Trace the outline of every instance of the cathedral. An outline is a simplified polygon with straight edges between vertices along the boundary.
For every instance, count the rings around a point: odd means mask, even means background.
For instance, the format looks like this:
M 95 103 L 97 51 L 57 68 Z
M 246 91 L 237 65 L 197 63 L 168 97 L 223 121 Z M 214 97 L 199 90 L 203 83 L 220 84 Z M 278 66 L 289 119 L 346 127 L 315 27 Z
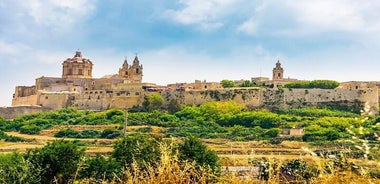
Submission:
M 25 109 L 24 114 L 33 108 L 48 109 L 57 109 L 61 108 L 72 107 L 83 110 L 96 110 L 100 111 L 114 108 L 121 109 L 129 109 L 143 104 L 144 97 L 150 93 L 160 93 L 163 99 L 163 106 L 167 106 L 169 103 L 174 101 L 180 104 L 189 105 L 200 105 L 206 102 L 215 101 L 233 101 L 244 104 L 249 108 L 264 108 L 268 109 L 289 108 L 296 108 L 312 106 L 324 107 L 330 104 L 344 108 L 350 108 L 358 110 L 367 109 L 363 112 L 370 114 L 378 114 L 378 108 L 379 96 L 377 84 L 358 82 L 354 83 L 352 82 L 344 83 L 341 87 L 334 89 L 295 89 L 277 88 L 291 82 L 298 80 L 284 77 L 284 69 L 281 65 L 280 61 L 277 61 L 272 71 L 272 79 L 265 77 L 255 77 L 250 80 L 255 83 L 257 87 L 245 87 L 223 88 L 219 82 L 209 82 L 197 80 L 193 83 L 181 83 L 169 84 L 165 86 L 158 86 L 155 84 L 142 82 L 143 72 L 143 68 L 137 55 L 131 63 L 125 59 L 118 71 L 112 74 L 99 78 L 93 78 L 92 73 L 94 64 L 91 60 L 84 57 L 81 51 L 77 50 L 73 57 L 65 59 L 62 63 L 62 73 L 61 77 L 47 77 L 43 76 L 36 79 L 34 86 L 16 86 L 12 101 L 13 108 Z
M 92 75 L 93 64 L 91 60 L 83 57 L 81 51 L 78 50 L 73 57 L 65 59 L 62 64 L 62 77 L 43 77 L 37 78 L 34 86 L 17 86 L 13 95 L 12 106 L 31 105 L 41 106 L 54 109 L 72 106 L 81 109 L 89 109 L 101 110 L 111 108 L 125 108 L 122 106 L 132 106 L 139 102 L 140 96 L 142 89 L 142 84 L 143 68 L 137 56 L 134 59 L 131 66 L 126 59 L 119 70 L 117 74 L 107 75 L 101 78 L 93 78 Z M 119 98 L 115 101 L 114 96 Z

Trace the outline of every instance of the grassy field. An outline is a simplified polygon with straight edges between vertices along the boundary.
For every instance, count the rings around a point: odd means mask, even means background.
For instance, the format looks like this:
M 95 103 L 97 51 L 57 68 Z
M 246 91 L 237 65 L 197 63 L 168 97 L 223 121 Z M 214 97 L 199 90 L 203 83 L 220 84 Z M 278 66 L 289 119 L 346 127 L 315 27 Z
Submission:
M 249 141 L 245 142 L 237 141 L 233 141 L 225 139 L 203 139 L 203 143 L 216 152 L 222 159 L 222 165 L 239 166 L 245 166 L 250 165 L 249 161 L 256 158 L 264 158 L 284 160 L 299 159 L 310 160 L 311 156 L 307 143 L 303 142 L 289 141 L 285 141 L 280 144 L 275 145 L 262 141 Z M 43 147 L 47 143 L 58 139 L 73 140 L 77 140 L 83 143 L 86 148 L 86 154 L 93 155 L 97 153 L 106 155 L 113 150 L 112 145 L 118 139 L 95 139 L 91 138 L 87 139 L 65 138 L 57 138 L 53 135 L 60 130 L 69 128 L 76 131 L 81 131 L 89 129 L 96 130 L 103 130 L 109 128 L 118 128 L 119 125 L 115 124 L 116 125 L 79 125 L 53 126 L 52 128 L 41 131 L 40 135 L 32 135 L 22 134 L 18 132 L 7 132 L 8 135 L 25 138 L 26 142 L 8 142 L 0 141 L 0 153 L 7 153 L 15 151 L 24 152 L 28 149 L 39 147 Z M 129 126 L 127 133 L 136 133 L 136 130 L 148 126 Z M 163 127 L 154 127 L 153 125 L 151 134 L 159 134 Z
M 220 158 L 224 171 L 228 171 L 234 174 L 223 174 L 220 179 L 221 183 L 264 183 L 252 177 L 253 161 L 266 160 L 275 165 L 281 165 L 290 160 L 299 159 L 316 166 L 322 170 L 325 164 L 331 160 L 313 155 L 312 149 L 307 143 L 294 141 L 284 141 L 279 144 L 271 144 L 265 141 L 249 141 L 245 142 L 239 141 L 233 141 L 225 139 L 202 139 L 203 143 L 216 152 Z M 44 130 L 38 135 L 32 135 L 22 134 L 18 132 L 7 132 L 8 135 L 25 138 L 26 142 L 8 142 L 0 141 L 0 153 L 20 152 L 24 152 L 28 149 L 42 147 L 47 143 L 61 138 L 54 137 L 54 134 L 60 130 L 68 128 L 77 131 L 89 130 L 88 129 L 101 131 L 108 128 L 113 128 L 118 129 L 119 125 L 86 125 L 54 126 L 48 129 Z M 380 180 L 373 179 L 365 177 L 364 178 L 358 177 L 358 173 L 346 172 L 333 174 L 321 174 L 321 176 L 311 183 L 380 183 Z M 86 154 L 93 155 L 99 153 L 103 155 L 108 155 L 113 149 L 113 143 L 118 139 L 83 139 L 63 138 L 66 140 L 76 140 L 81 142 L 86 148 Z M 380 163 L 376 161 L 372 161 L 361 159 L 349 159 L 350 163 L 372 169 L 380 168 Z M 140 129 L 148 126 L 129 126 L 127 133 L 135 133 Z M 151 133 L 156 134 L 160 134 L 164 128 L 160 127 L 151 126 Z M 266 183 L 277 183 L 281 181 L 277 178 L 272 178 Z M 144 180 L 140 183 L 151 183 Z M 83 184 L 87 181 L 81 181 Z

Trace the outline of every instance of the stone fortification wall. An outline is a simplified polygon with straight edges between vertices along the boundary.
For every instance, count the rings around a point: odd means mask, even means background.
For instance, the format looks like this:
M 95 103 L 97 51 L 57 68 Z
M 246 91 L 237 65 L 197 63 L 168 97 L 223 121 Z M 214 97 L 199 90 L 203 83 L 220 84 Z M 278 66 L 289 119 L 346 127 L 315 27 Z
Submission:
M 38 95 L 38 105 L 48 108 L 53 109 L 58 109 L 67 107 L 71 106 L 71 96 L 76 93 L 62 92 L 43 92 Z
M 246 105 L 247 107 L 252 109 L 257 108 L 264 108 L 272 110 L 274 109 L 289 108 L 295 108 L 315 106 L 322 107 L 333 107 L 341 109 L 353 110 L 359 112 L 363 109 L 368 114 L 378 114 L 378 92 L 377 88 L 361 90 L 331 89 L 275 89 L 253 88 L 230 88 L 232 89 L 196 91 L 166 91 L 161 93 L 167 103 L 172 99 L 176 99 L 179 103 L 189 105 L 199 105 L 205 102 L 214 101 L 227 101 L 232 100 Z
M 46 111 L 51 109 L 41 107 L 39 106 L 16 106 L 14 107 L 0 107 L 0 116 L 7 119 L 13 119 L 19 116 L 19 115 L 36 113 Z
M 269 109 L 290 108 L 295 108 L 312 106 L 325 107 L 333 107 L 341 109 L 352 110 L 359 112 L 363 110 L 368 114 L 378 114 L 378 92 L 377 88 L 372 88 L 370 89 L 357 90 L 335 89 L 287 89 L 275 90 L 267 89 L 263 91 L 262 102 L 263 102 L 262 106 Z
M 29 95 L 31 96 L 18 97 L 14 97 L 12 100 L 12 106 L 18 106 L 33 105 L 37 105 L 37 95 Z
M 213 101 L 228 101 L 232 100 L 245 105 L 251 109 L 265 108 L 270 110 L 316 106 L 319 107 L 333 107 L 345 110 L 352 110 L 366 114 L 378 114 L 378 89 L 374 88 L 354 90 L 344 89 L 275 89 L 257 88 L 253 87 L 251 88 L 236 88 L 213 90 L 168 91 L 162 91 L 161 93 L 167 105 L 173 99 L 177 100 L 179 103 L 187 105 L 200 105 L 203 103 Z M 150 93 L 156 93 L 154 92 L 142 91 L 139 86 L 127 86 L 122 85 L 114 86 L 114 90 L 91 90 L 80 93 L 76 92 L 72 93 L 42 93 L 38 95 L 38 104 L 46 108 L 55 109 L 67 107 L 73 107 L 85 110 L 104 110 L 112 108 L 117 108 L 121 109 L 130 108 L 137 105 L 141 105 L 144 100 L 144 96 Z M 22 114 L 22 111 L 16 111 Z

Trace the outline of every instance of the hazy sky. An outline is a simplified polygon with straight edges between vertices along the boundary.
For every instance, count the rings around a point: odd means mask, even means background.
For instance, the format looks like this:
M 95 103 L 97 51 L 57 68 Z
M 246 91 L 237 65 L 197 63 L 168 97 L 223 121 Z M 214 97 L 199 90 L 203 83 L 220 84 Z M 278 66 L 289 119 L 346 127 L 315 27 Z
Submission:
M 285 70 L 284 76 L 301 79 L 331 79 L 341 81 L 380 80 L 380 18 L 380 1 L 367 0 L 213 0 L 59 0 L 0 0 L 0 106 L 10 106 L 15 85 L 33 85 L 36 78 L 43 76 L 61 77 L 62 63 L 66 58 L 74 56 L 76 50 L 80 49 L 85 57 L 90 59 L 94 62 L 93 73 L 94 77 L 116 73 L 126 57 L 131 63 L 136 53 L 144 67 L 143 81 L 164 84 L 179 82 L 191 82 L 195 80 L 219 81 L 223 79 L 249 79 L 254 76 L 264 76 L 271 77 L 271 71 L 276 61 L 280 60 Z

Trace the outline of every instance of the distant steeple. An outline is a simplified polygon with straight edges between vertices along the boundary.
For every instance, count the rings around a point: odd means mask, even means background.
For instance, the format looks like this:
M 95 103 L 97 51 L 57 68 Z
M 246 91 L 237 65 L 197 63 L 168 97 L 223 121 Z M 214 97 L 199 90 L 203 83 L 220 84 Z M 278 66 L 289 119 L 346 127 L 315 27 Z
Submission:
M 276 65 L 275 69 L 274 67 L 273 70 L 273 75 L 272 80 L 276 81 L 278 80 L 282 80 L 283 78 L 284 70 L 281 66 L 281 64 L 279 60 L 277 60 Z
M 76 52 L 75 56 L 73 57 L 80 57 L 81 59 L 82 55 L 82 54 L 80 50 L 78 49 Z
M 127 69 L 128 69 L 129 65 L 128 64 L 127 57 L 125 57 L 124 64 L 123 62 L 122 68 Z
M 139 60 L 137 54 L 134 59 L 133 64 L 134 67 L 138 67 L 139 65 Z

